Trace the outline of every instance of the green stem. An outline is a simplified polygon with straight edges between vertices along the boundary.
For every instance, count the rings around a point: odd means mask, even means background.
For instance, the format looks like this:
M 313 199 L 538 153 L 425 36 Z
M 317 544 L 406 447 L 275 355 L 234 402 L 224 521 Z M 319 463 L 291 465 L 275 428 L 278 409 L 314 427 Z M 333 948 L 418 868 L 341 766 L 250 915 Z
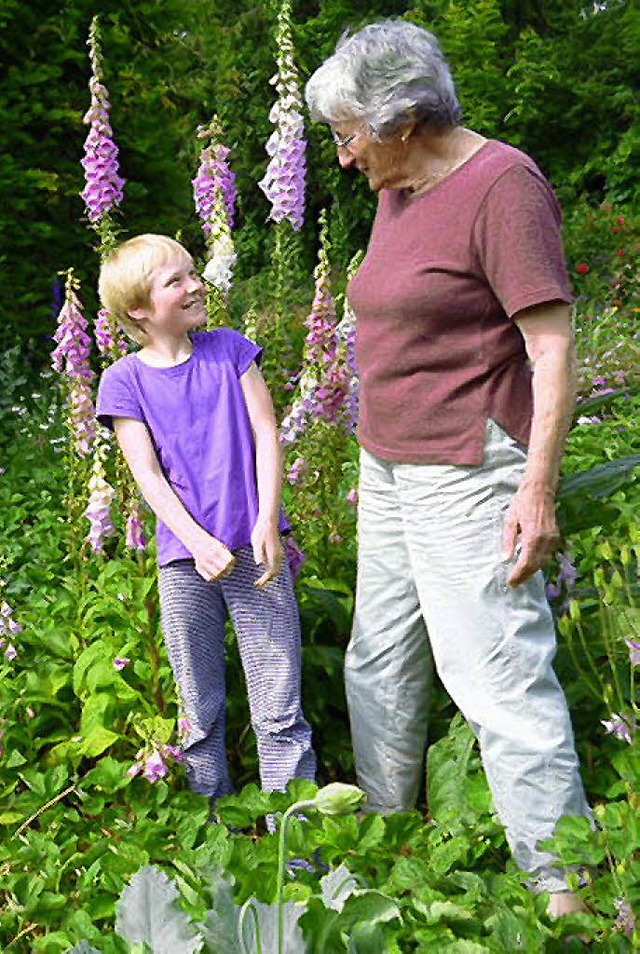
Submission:
M 573 647 L 573 639 L 571 635 L 568 636 L 568 641 L 573 659 L 577 669 L 585 683 L 589 686 L 595 697 L 600 700 L 604 700 L 604 682 L 593 660 L 591 652 L 585 638 L 581 623 L 576 621 L 575 626 L 583 652 L 582 658 L 578 656 Z M 592 671 L 596 681 L 596 687 L 595 687 L 582 664 L 583 659 L 587 660 L 588 667 Z
M 279 836 L 278 865 L 276 887 L 277 923 L 277 954 L 284 954 L 284 914 L 283 897 L 288 823 L 292 813 L 300 811 L 313 805 L 312 801 L 307 800 L 294 803 L 284 812 L 281 820 Z
M 618 703 L 617 707 L 619 711 L 625 707 L 625 698 L 618 672 L 613 648 L 613 644 L 609 627 L 610 618 L 608 608 L 602 606 L 600 611 L 601 629 L 607 655 L 612 676 L 613 684 L 617 695 Z

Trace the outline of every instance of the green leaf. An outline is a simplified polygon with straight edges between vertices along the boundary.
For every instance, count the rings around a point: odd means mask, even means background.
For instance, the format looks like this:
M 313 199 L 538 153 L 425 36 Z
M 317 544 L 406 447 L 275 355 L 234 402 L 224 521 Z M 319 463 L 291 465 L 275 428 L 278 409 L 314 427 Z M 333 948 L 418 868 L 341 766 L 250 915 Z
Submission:
M 458 712 L 450 724 L 448 734 L 429 748 L 427 760 L 428 800 L 432 816 L 437 823 L 446 827 L 458 828 L 461 824 L 470 825 L 477 822 L 482 815 L 490 813 L 491 798 L 477 750 L 475 736 L 468 724 Z
M 347 950 L 348 954 L 386 954 L 388 948 L 384 932 L 378 923 L 374 924 L 360 923 L 354 926 L 350 936 Z
M 126 765 L 110 757 L 104 757 L 82 778 L 82 788 L 93 787 L 105 790 L 108 792 L 114 792 L 126 786 L 130 783 L 130 779 L 126 775 Z
M 95 757 L 101 754 L 119 739 L 119 735 L 103 727 L 98 726 L 90 731 L 87 735 L 83 737 L 83 741 L 80 746 L 80 750 L 83 754 L 91 757 Z
M 5 768 L 15 768 L 25 764 L 27 760 L 18 750 L 14 749 L 4 762 Z
M 377 923 L 384 923 L 401 917 L 400 908 L 394 899 L 376 890 L 366 890 L 351 893 L 345 902 L 339 918 L 340 925 L 343 930 L 347 930 L 358 922 Z

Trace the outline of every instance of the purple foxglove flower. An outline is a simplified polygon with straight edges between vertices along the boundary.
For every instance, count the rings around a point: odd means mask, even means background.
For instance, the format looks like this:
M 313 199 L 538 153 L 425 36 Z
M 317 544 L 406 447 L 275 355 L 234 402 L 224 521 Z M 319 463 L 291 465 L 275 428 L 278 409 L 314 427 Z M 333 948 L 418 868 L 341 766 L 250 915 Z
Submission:
M 66 294 L 64 304 L 58 315 L 58 327 L 53 337 L 57 344 L 52 354 L 52 368 L 69 378 L 91 381 L 94 376 L 89 362 L 91 339 L 87 331 L 88 323 L 82 311 L 82 307 L 76 292 L 78 283 L 69 269 L 66 286 Z
M 14 645 L 10 643 L 7 646 L 4 652 L 4 655 L 7 660 L 12 661 L 17 658 L 18 653 Z
M 282 0 L 278 16 L 276 39 L 278 45 L 277 64 L 277 74 L 270 80 L 277 90 L 278 98 L 271 110 L 269 117 L 275 128 L 266 145 L 266 151 L 271 158 L 264 177 L 258 184 L 272 204 L 270 218 L 278 223 L 286 219 L 296 231 L 302 227 L 304 219 L 306 169 L 304 125 L 297 70 L 295 66 L 292 36 L 290 0 Z
M 233 228 L 237 195 L 236 178 L 229 165 L 228 160 L 230 149 L 222 144 L 218 138 L 221 134 L 221 129 L 216 117 L 208 127 L 200 127 L 197 134 L 199 138 L 213 140 L 201 152 L 198 172 L 192 183 L 196 210 L 203 223 L 203 230 L 207 238 L 214 233 L 217 219 L 223 219 L 229 229 Z
M 346 499 L 347 503 L 352 506 L 356 506 L 358 502 L 359 496 L 358 491 L 355 487 L 348 492 Z
M 110 106 L 107 88 L 103 85 L 102 60 L 99 47 L 97 24 L 94 18 L 90 28 L 89 39 L 90 57 L 92 73 L 89 83 L 91 95 L 91 105 L 83 120 L 90 126 L 84 146 L 85 154 L 81 162 L 84 168 L 86 185 L 82 195 L 91 224 L 96 226 L 109 211 L 122 202 L 124 181 L 119 174 L 118 149 L 113 140 L 109 117 Z
M 85 457 L 90 454 L 96 434 L 96 420 L 91 387 L 88 381 L 75 379 L 71 383 L 69 391 L 69 421 L 75 448 L 80 456 Z
M 185 740 L 191 732 L 192 728 L 190 720 L 185 716 L 180 716 L 177 721 L 179 739 Z
M 118 332 L 115 326 L 115 323 L 105 308 L 101 308 L 98 312 L 95 323 L 94 330 L 94 335 L 98 349 L 102 355 L 118 357 L 127 353 L 129 349 L 128 343 Z
M 113 665 L 116 670 L 121 671 L 131 662 L 130 658 L 126 657 L 115 657 L 113 661 Z
M 205 280 L 221 291 L 225 297 L 231 289 L 236 256 L 231 232 L 234 222 L 236 196 L 235 176 L 228 163 L 229 149 L 220 142 L 221 126 L 215 116 L 210 125 L 198 128 L 198 138 L 211 141 L 201 152 L 199 169 L 196 177 L 192 182 L 197 213 L 201 218 L 207 245 L 208 261 L 203 274 Z
M 169 758 L 175 761 L 180 762 L 184 761 L 185 756 L 182 750 L 177 746 L 168 744 L 163 746 L 162 747 L 162 754 L 165 758 Z
M 628 639 L 625 641 L 629 651 L 629 658 L 632 666 L 640 666 L 640 641 Z
M 150 782 L 156 782 L 165 777 L 168 773 L 168 769 L 159 751 L 155 751 L 145 759 L 143 774 Z
M 304 473 L 308 468 L 306 460 L 298 456 L 289 470 L 287 477 L 290 484 L 295 484 L 301 479 Z
M 622 933 L 629 938 L 633 937 L 636 929 L 636 916 L 628 900 L 622 897 L 615 899 L 614 903 L 617 910 L 617 916 L 614 925 L 614 930 Z
M 351 432 L 355 431 L 357 423 L 359 407 L 359 379 L 355 355 L 356 321 L 355 314 L 345 296 L 343 310 L 343 316 L 337 327 L 337 332 L 345 353 L 348 381 L 348 389 L 345 408 L 346 416 L 346 425 Z
M 548 600 L 551 601 L 557 600 L 560 596 L 562 592 L 562 587 L 557 583 L 547 583 L 545 586 L 545 593 Z
M 133 507 L 127 518 L 126 527 L 126 545 L 131 549 L 142 551 L 146 549 L 148 543 L 147 538 L 142 521 L 142 511 L 139 503 L 137 501 Z
M 130 777 L 134 777 L 138 775 L 142 770 L 143 766 L 138 762 L 133 763 L 126 772 L 126 775 Z
M 560 555 L 559 562 L 560 568 L 559 581 L 563 582 L 567 589 L 572 589 L 575 584 L 577 577 L 577 571 L 569 553 L 564 552 Z
M 632 739 L 631 728 L 627 721 L 618 713 L 612 712 L 610 720 L 601 720 L 601 722 L 607 732 L 622 740 L 626 741 L 628 744 L 632 744 Z
M 87 538 L 92 550 L 97 553 L 102 552 L 105 538 L 113 535 L 115 531 L 111 514 L 111 505 L 115 496 L 115 490 L 106 480 L 102 458 L 106 448 L 101 444 L 94 455 L 92 474 L 89 481 L 89 500 L 84 513 L 90 523 L 90 528 Z
M 87 333 L 88 323 L 83 314 L 81 305 L 76 292 L 79 282 L 73 277 L 73 273 L 70 269 L 67 275 L 65 300 L 58 316 L 58 326 L 54 336 L 57 346 L 52 353 L 52 367 L 68 380 L 69 424 L 75 448 L 80 456 L 88 456 L 95 437 L 95 414 L 91 386 L 91 382 L 95 376 L 89 361 L 91 339 Z
M 315 418 L 352 429 L 352 389 L 353 373 L 350 366 L 346 342 L 341 339 L 336 323 L 336 311 L 330 288 L 330 265 L 327 252 L 326 217 L 322 215 L 321 245 L 318 264 L 315 271 L 315 293 L 311 311 L 305 323 L 308 329 L 304 347 L 303 370 L 298 385 L 299 393 L 281 426 L 280 439 L 283 444 L 290 444 L 297 440 Z
M 292 577 L 295 582 L 306 560 L 306 556 L 299 548 L 292 534 L 288 534 L 285 538 L 285 554 Z

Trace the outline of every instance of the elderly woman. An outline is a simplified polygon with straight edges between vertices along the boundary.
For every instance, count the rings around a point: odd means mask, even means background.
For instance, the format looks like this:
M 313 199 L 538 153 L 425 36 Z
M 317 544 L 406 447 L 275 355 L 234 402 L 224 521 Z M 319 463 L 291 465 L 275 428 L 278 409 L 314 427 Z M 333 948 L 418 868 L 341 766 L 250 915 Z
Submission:
M 540 570 L 559 543 L 553 500 L 573 403 L 571 297 L 560 236 L 560 211 L 552 190 L 533 161 L 519 150 L 465 128 L 451 75 L 434 36 L 410 22 L 391 20 L 371 25 L 343 41 L 310 79 L 305 93 L 313 117 L 330 124 L 341 166 L 362 171 L 379 200 L 368 251 L 347 292 L 357 317 L 357 357 L 362 387 L 358 437 L 361 445 L 358 582 L 354 628 L 346 659 L 346 683 L 358 777 L 374 811 L 406 811 L 415 805 L 423 768 L 432 667 L 477 734 L 494 801 L 515 857 L 536 890 L 549 890 L 552 916 L 582 907 L 539 842 L 551 836 L 560 816 L 589 814 L 580 776 L 566 700 L 551 666 L 557 644 Z

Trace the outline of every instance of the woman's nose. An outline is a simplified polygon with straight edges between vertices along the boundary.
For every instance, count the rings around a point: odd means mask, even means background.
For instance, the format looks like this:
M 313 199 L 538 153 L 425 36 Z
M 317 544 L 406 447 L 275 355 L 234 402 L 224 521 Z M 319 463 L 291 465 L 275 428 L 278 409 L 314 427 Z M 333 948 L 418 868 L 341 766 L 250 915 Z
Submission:
M 348 168 L 352 165 L 355 160 L 355 156 L 346 148 L 342 148 L 338 150 L 337 156 L 341 168 Z

